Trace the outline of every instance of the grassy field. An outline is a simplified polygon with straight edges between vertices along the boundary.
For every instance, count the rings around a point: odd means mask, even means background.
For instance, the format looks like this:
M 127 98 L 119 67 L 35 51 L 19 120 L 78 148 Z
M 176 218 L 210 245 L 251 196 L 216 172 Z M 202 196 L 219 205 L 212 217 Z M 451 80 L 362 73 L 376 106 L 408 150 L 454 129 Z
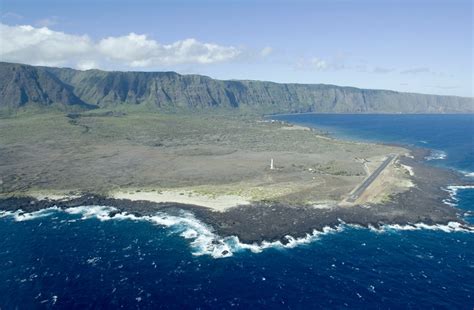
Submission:
M 179 188 L 188 189 L 209 195 L 224 194 L 238 194 L 253 200 L 273 200 L 295 203 L 309 203 L 342 200 L 366 175 L 365 161 L 374 162 L 381 161 L 387 153 L 405 153 L 404 149 L 393 147 L 328 139 L 313 131 L 276 122 L 268 122 L 255 115 L 240 115 L 218 112 L 214 114 L 164 113 L 145 111 L 115 111 L 96 110 L 87 112 L 69 114 L 62 112 L 27 112 L 0 117 L 0 194 L 5 195 L 18 195 L 33 191 L 84 192 L 107 193 L 111 191 L 159 190 Z M 275 160 L 276 169 L 269 170 L 270 158 Z

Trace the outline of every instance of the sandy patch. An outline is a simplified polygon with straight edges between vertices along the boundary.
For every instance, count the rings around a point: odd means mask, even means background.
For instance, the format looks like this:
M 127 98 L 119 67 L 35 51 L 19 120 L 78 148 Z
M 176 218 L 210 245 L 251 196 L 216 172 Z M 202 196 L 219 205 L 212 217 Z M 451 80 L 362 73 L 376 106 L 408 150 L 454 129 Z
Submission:
M 286 130 L 296 130 L 311 131 L 311 128 L 309 127 L 297 125 L 294 125 L 290 126 L 285 126 L 281 127 L 281 129 Z
M 333 209 L 334 207 L 334 205 L 328 204 L 320 204 L 316 203 L 311 205 L 314 209 Z
M 232 207 L 243 205 L 249 205 L 250 201 L 238 195 L 214 195 L 212 196 L 204 195 L 188 190 L 167 190 L 159 192 L 142 192 L 118 191 L 110 194 L 111 197 L 117 199 L 126 199 L 134 201 L 137 201 L 141 200 L 155 202 L 159 203 L 170 202 L 196 205 L 206 207 L 218 211 L 224 211 Z
M 65 201 L 73 199 L 78 198 L 81 196 L 79 195 L 75 195 L 67 194 L 59 192 L 45 192 L 41 191 L 43 192 L 29 192 L 29 195 L 37 199 L 38 200 L 50 200 Z

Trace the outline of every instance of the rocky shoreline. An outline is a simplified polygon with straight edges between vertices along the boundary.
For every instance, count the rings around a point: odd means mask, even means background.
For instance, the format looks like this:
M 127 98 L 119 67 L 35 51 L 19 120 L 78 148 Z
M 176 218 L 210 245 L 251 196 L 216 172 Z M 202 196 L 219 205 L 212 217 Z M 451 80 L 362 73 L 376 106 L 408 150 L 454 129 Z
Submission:
M 431 166 L 422 162 L 427 153 L 424 149 L 412 149 L 413 158 L 404 157 L 399 160 L 401 164 L 411 166 L 414 171 L 413 181 L 416 186 L 405 192 L 397 194 L 387 203 L 370 205 L 346 207 L 336 206 L 325 208 L 317 208 L 310 206 L 292 206 L 284 204 L 262 202 L 248 206 L 239 206 L 229 209 L 224 212 L 217 212 L 205 207 L 173 203 L 159 203 L 147 201 L 133 201 L 125 199 L 116 199 L 93 194 L 84 194 L 79 197 L 66 200 L 40 200 L 30 197 L 12 197 L 0 199 L 0 210 L 9 211 L 21 211 L 27 213 L 55 206 L 61 209 L 82 206 L 110 206 L 118 209 L 109 216 L 124 212 L 138 216 L 150 216 L 159 211 L 174 214 L 180 210 L 190 211 L 195 217 L 213 228 L 214 232 L 222 237 L 231 236 L 237 236 L 241 242 L 251 244 L 266 241 L 280 241 L 284 244 L 288 242 L 286 236 L 303 237 L 315 230 L 322 231 L 324 227 L 335 227 L 343 223 L 376 228 L 389 224 L 412 225 L 419 223 L 430 225 L 458 222 L 464 225 L 462 210 L 443 202 L 450 198 L 450 193 L 443 189 L 450 185 L 472 185 L 472 181 L 463 180 L 461 175 L 453 171 Z

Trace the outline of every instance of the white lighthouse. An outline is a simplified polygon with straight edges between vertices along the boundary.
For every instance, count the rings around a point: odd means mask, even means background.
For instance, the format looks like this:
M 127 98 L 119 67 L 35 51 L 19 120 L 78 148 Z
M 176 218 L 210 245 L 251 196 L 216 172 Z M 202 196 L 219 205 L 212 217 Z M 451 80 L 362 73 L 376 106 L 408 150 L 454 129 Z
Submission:
M 270 165 L 270 169 L 273 170 L 274 170 L 274 162 L 273 158 L 271 158 Z

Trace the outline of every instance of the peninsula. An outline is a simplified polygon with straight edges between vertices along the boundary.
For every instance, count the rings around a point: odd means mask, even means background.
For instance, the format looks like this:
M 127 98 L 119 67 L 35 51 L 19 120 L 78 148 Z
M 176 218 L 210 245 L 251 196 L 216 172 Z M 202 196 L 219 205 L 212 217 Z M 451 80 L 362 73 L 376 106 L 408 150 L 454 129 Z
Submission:
M 331 86 L 288 85 L 262 82 L 236 81 L 219 81 L 197 76 L 180 76 L 174 73 L 151 73 L 83 71 L 2 63 L 0 67 L 1 86 L 0 119 L 0 209 L 29 212 L 52 206 L 63 208 L 87 205 L 110 205 L 122 212 L 143 216 L 159 211 L 189 210 L 223 236 L 237 235 L 242 242 L 258 243 L 264 240 L 285 240 L 286 236 L 303 236 L 315 229 L 347 223 L 376 227 L 386 224 L 412 225 L 417 223 L 444 224 L 454 221 L 461 222 L 457 209 L 442 202 L 450 195 L 441 187 L 463 183 L 454 172 L 426 166 L 422 163 L 425 151 L 398 146 L 337 140 L 314 129 L 273 120 L 269 117 L 262 117 L 262 111 L 306 112 L 320 109 L 324 112 L 472 112 L 472 99 L 396 93 L 388 91 L 373 91 Z

